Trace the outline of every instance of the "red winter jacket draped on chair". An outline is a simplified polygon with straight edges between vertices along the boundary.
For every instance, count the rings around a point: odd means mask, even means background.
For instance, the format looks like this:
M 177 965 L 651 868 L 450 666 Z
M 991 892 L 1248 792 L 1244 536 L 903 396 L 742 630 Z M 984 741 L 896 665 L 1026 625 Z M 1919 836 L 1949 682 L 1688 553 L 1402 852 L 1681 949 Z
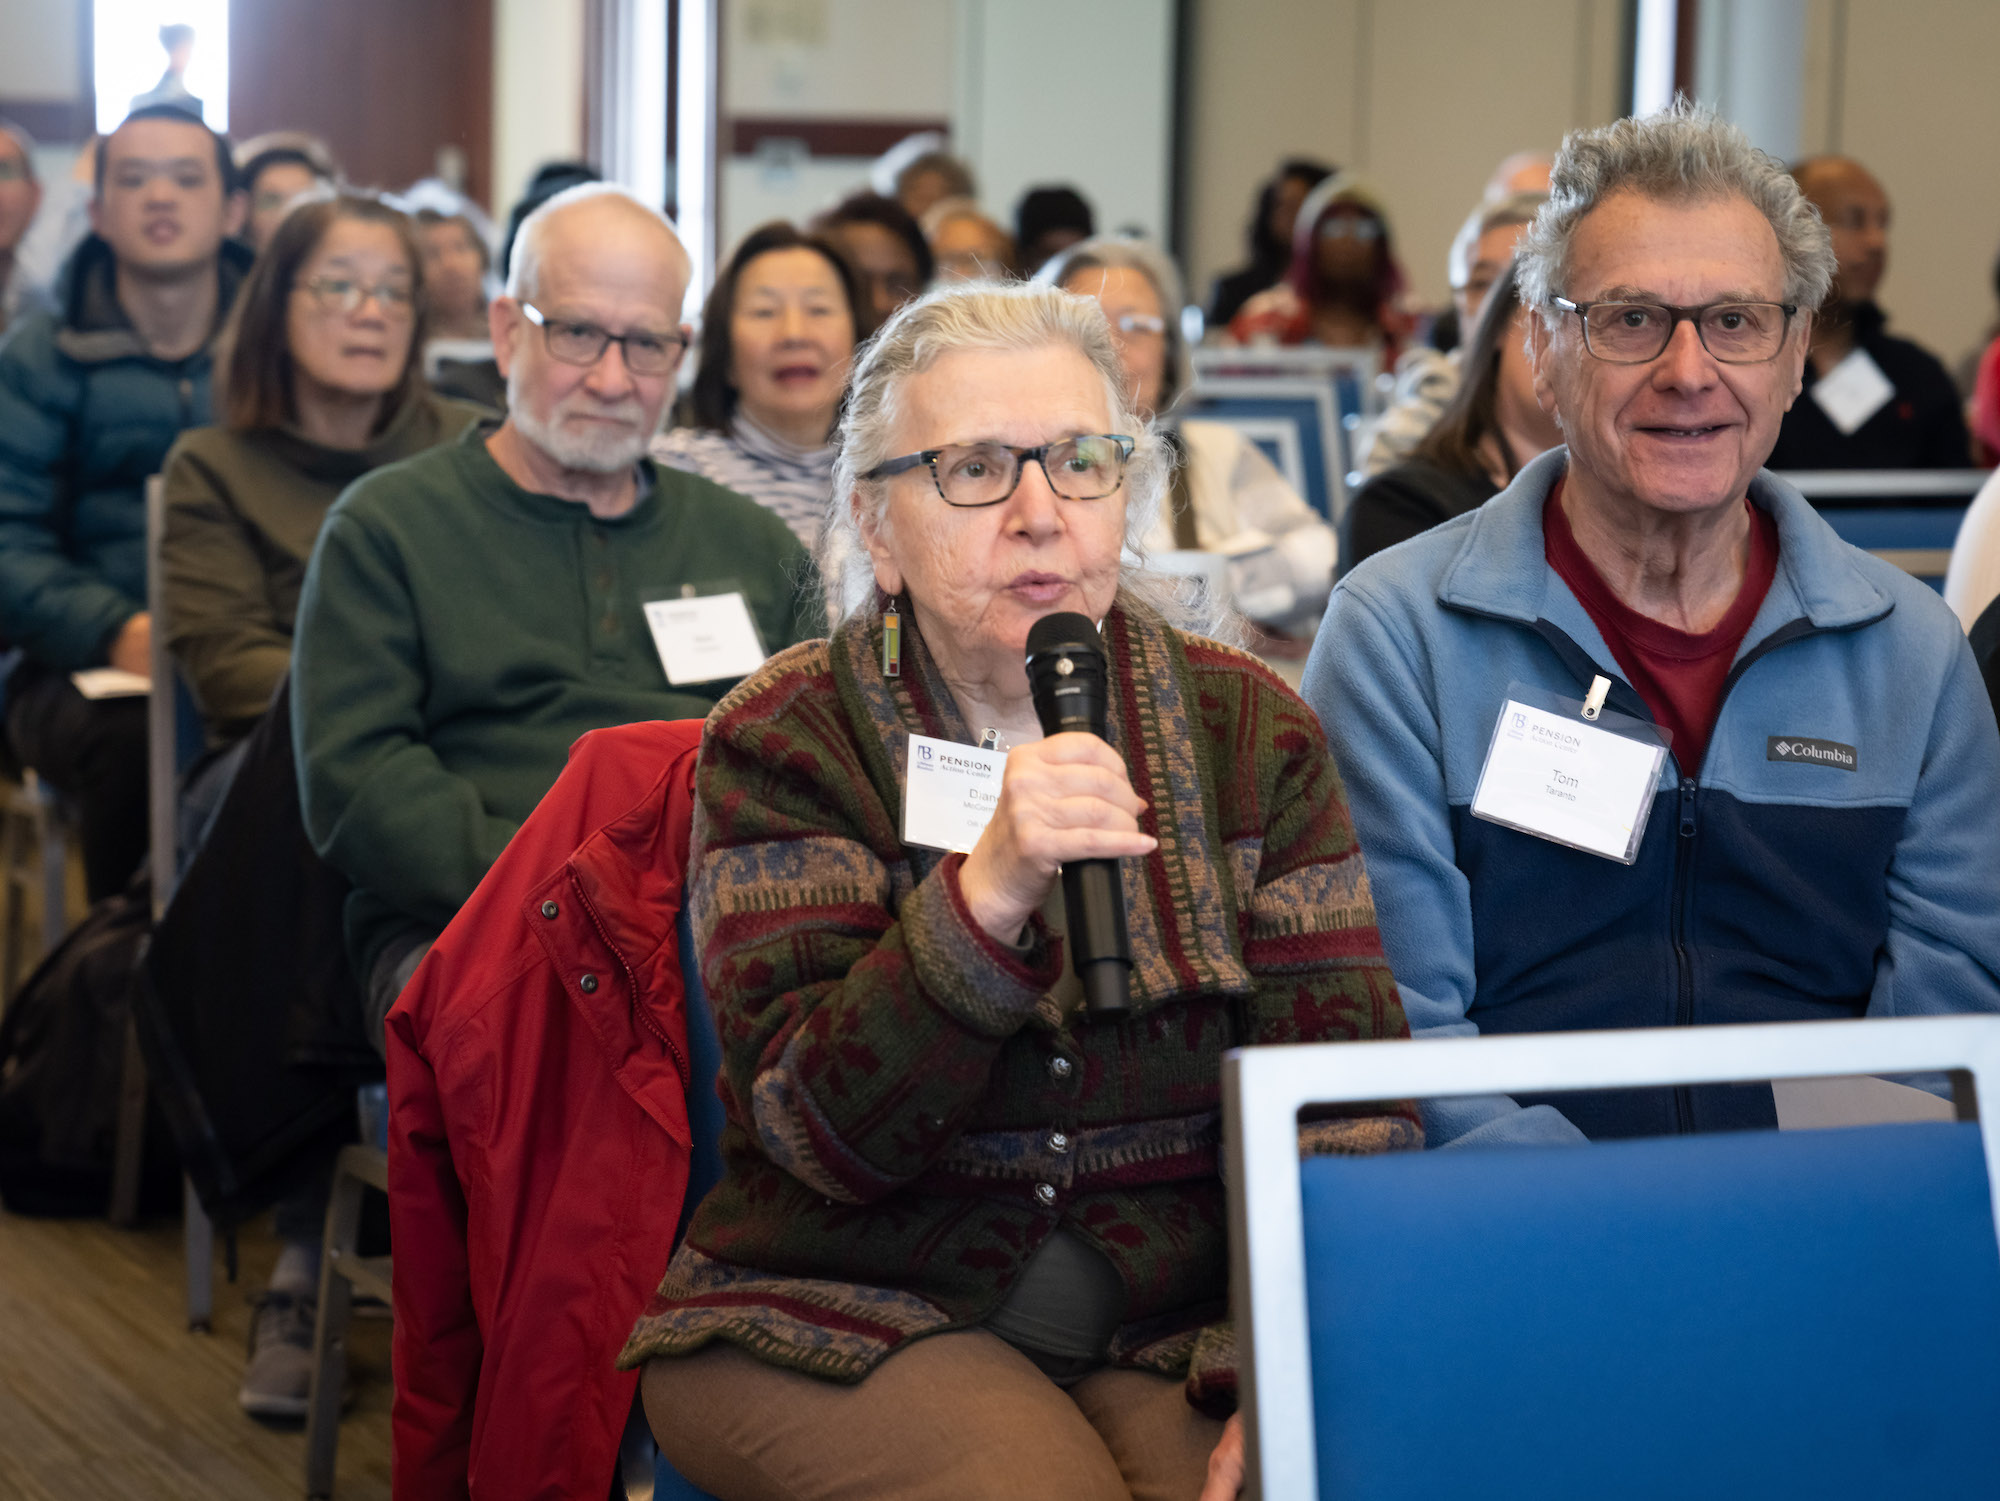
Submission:
M 689 1175 L 687 1043 L 676 929 L 687 853 L 699 720 L 604 729 L 580 739 L 563 774 L 432 950 L 388 1018 L 389 1156 L 395 1299 L 394 1489 L 398 1496 L 601 1500 L 606 1496 L 637 1378 L 612 1363 L 667 1262 Z

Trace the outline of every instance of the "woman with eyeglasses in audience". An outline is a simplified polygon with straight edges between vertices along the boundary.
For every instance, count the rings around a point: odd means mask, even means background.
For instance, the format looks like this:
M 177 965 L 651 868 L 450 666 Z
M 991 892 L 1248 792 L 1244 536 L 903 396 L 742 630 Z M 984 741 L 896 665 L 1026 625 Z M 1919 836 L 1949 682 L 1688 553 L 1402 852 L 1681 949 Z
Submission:
M 1410 331 L 1409 320 L 1398 305 L 1406 280 L 1394 253 L 1387 217 L 1373 196 L 1345 175 L 1326 179 L 1308 195 L 1296 216 L 1291 261 L 1283 282 L 1249 299 L 1228 326 L 1227 338 L 1237 344 L 1319 345 L 1380 350 L 1383 369 L 1391 367 Z
M 709 718 L 697 772 L 689 914 L 722 1048 L 723 1165 L 619 1360 L 638 1367 L 649 1421 L 679 1473 L 724 1501 L 772 1497 L 1231 1498 L 1242 1475 L 1227 1306 L 1227 1249 L 1217 1130 L 1222 1052 L 1238 1045 L 1407 1035 L 1341 791 L 1317 719 L 1258 661 L 1174 623 L 1124 550 L 1148 534 L 1169 466 L 1160 438 L 1127 397 L 1125 370 L 1098 304 L 1045 285 L 968 283 L 939 289 L 898 313 L 857 358 L 821 560 L 842 563 L 834 635 L 784 652 L 742 682 Z M 1125 1012 L 1089 1009 L 1066 943 L 1062 861 L 1122 858 L 1133 963 Z M 1101 622 L 1110 738 L 1042 732 L 1023 661 L 1030 629 L 1057 612 Z M 984 742 L 1004 755 L 974 790 L 990 796 L 983 832 L 920 818 L 915 771 Z M 1413 1106 L 1351 1108 L 1301 1127 L 1303 1151 L 1360 1154 L 1420 1145 Z M 643 889 L 625 869 L 593 890 Z
M 419 358 L 425 318 L 422 256 L 408 217 L 371 196 L 341 195 L 299 205 L 278 224 L 235 303 L 216 361 L 220 424 L 184 433 L 166 461 L 161 597 L 165 642 L 200 711 L 212 755 L 192 771 L 183 790 L 181 854 L 190 857 L 289 665 L 300 592 L 320 526 L 341 490 L 364 473 L 455 437 L 480 416 L 482 410 L 433 395 L 422 383 Z M 281 1254 L 257 1310 L 239 1404 L 254 1417 L 302 1418 L 310 1384 L 313 1311 L 328 1181 L 311 1178 L 278 1202 L 275 1218 Z M 275 916 L 262 894 L 245 891 L 244 921 L 267 923 Z
M 1175 405 L 1192 385 L 1193 372 L 1179 320 L 1183 301 L 1180 277 L 1168 257 L 1148 243 L 1126 239 L 1096 239 L 1064 251 L 1036 279 L 1097 300 L 1108 318 L 1134 409 L 1142 419 L 1161 422 L 1162 437 L 1177 459 L 1166 503 L 1144 539 L 1148 555 L 1196 550 L 1225 556 L 1233 606 L 1268 634 L 1259 648 L 1277 646 L 1276 632 L 1299 629 L 1301 653 L 1331 587 L 1336 553 L 1335 534 L 1252 443 L 1230 425 L 1172 416 Z
M 253 728 L 287 670 L 300 587 L 322 520 L 340 491 L 362 474 L 455 437 L 480 416 L 480 408 L 434 396 L 423 384 L 418 355 L 426 325 L 422 255 L 408 218 L 373 197 L 345 194 L 296 207 L 277 227 L 236 301 L 217 362 L 222 423 L 184 434 L 166 459 L 162 602 L 167 644 L 199 707 L 211 746 L 226 745 Z
M 1531 458 L 1563 442 L 1559 428 L 1537 399 L 1525 347 L 1531 311 L 1521 306 L 1515 265 L 1512 260 L 1487 294 L 1462 358 L 1460 387 L 1411 457 L 1371 478 L 1355 496 L 1344 518 L 1343 566 L 1350 569 L 1367 557 L 1478 507 L 1507 486 Z
M 717 280 L 704 306 L 701 349 L 691 395 L 696 426 L 672 429 L 653 440 L 652 455 L 662 463 L 695 473 L 757 501 L 782 518 L 809 548 L 815 543 L 825 514 L 834 462 L 831 438 L 855 348 L 858 296 L 852 271 L 830 243 L 780 220 L 755 230 L 739 245 Z

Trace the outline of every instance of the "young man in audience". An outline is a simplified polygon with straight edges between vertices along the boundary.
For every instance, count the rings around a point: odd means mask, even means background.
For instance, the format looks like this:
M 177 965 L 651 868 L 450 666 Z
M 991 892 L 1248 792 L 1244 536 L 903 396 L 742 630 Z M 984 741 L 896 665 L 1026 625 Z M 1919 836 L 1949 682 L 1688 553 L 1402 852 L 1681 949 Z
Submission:
M 490 309 L 496 354 L 509 385 L 507 420 L 356 481 L 330 511 L 306 574 L 294 643 L 292 712 L 304 818 L 318 852 L 352 881 L 347 930 L 371 1040 L 381 1049 L 384 1017 L 425 952 L 559 773 L 571 742 L 591 728 L 645 719 L 701 718 L 761 655 L 826 631 L 804 550 L 780 518 L 747 498 L 644 457 L 673 389 L 687 334 L 678 322 L 690 264 L 666 219 L 620 189 L 594 183 L 559 193 L 523 224 L 505 293 Z M 697 635 L 733 632 L 748 640 L 713 652 Z
M 34 166 L 30 139 L 21 129 L 0 118 L 0 334 L 40 295 L 18 261 L 17 250 L 40 205 L 41 189 Z
M 104 143 L 97 160 L 91 234 L 72 256 L 57 287 L 57 308 L 28 315 L 0 348 L 0 635 L 24 652 L 6 686 L 6 728 L 17 757 L 69 797 L 78 810 L 88 890 L 92 901 L 124 887 L 146 849 L 146 718 L 144 697 L 87 698 L 72 684 L 71 673 L 106 666 L 148 674 L 150 621 L 146 611 L 144 486 L 182 429 L 211 423 L 211 345 L 251 260 L 248 251 L 229 240 L 241 207 L 232 189 L 229 143 L 178 108 L 163 106 L 134 112 Z
M 1803 395 L 1786 415 L 1769 462 L 1774 470 L 1960 468 L 1972 463 L 1969 437 L 1956 385 L 1940 360 L 1916 343 L 1885 333 L 1886 316 L 1873 299 L 1886 270 L 1891 206 L 1881 183 L 1858 162 L 1840 156 L 1820 156 L 1795 165 L 1792 175 L 1829 230 L 1837 267 L 1831 297 L 1814 320 Z
M 1535 390 L 1568 437 L 1483 506 L 1370 561 L 1337 587 L 1303 679 L 1344 775 L 1390 961 L 1416 1035 L 1453 1035 L 2000 1010 L 2000 737 L 1970 650 L 1939 596 L 1897 568 L 1845 544 L 1795 490 L 1761 469 L 1801 383 L 1813 318 L 1835 270 L 1826 232 L 1789 177 L 1711 113 L 1687 106 L 1571 136 L 1557 161 L 1551 198 L 1519 250 Z M 1453 1101 L 1426 1111 L 1431 1143 L 1582 1139 L 1773 1125 L 1773 1097 L 1763 1085 Z

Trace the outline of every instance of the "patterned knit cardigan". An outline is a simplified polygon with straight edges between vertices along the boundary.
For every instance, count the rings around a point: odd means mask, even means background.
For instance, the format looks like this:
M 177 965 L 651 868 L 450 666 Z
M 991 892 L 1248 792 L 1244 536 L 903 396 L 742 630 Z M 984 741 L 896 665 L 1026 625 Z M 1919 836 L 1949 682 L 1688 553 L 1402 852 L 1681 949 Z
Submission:
M 1126 760 L 1156 852 L 1123 864 L 1134 966 L 1129 1013 L 1114 1023 L 1063 1014 L 1047 994 L 1062 973 L 1061 941 L 1034 918 L 1026 951 L 994 942 L 970 920 L 957 883 L 962 857 L 904 845 L 899 833 L 908 734 L 973 741 L 917 632 L 905 623 L 902 678 L 881 676 L 879 620 L 852 619 L 833 640 L 792 647 L 738 686 L 709 717 L 698 771 L 690 915 L 723 1049 L 724 1167 L 619 1358 L 626 1367 L 724 1339 L 771 1363 L 850 1383 L 914 1337 L 982 1323 L 1058 1223 L 1108 1256 L 1128 1292 L 1112 1362 L 1191 1378 L 1191 1397 L 1215 1411 L 1233 1402 L 1224 1195 L 1218 1173 L 1221 1054 L 1245 1043 L 1406 1037 L 1407 1024 L 1380 945 L 1364 866 L 1328 749 L 1312 711 L 1250 656 L 1170 628 L 1142 605 L 1122 602 L 1106 618 L 1110 740 Z M 1361 1154 L 1422 1144 L 1413 1107 L 1336 1116 L 1303 1128 L 1304 1150 Z

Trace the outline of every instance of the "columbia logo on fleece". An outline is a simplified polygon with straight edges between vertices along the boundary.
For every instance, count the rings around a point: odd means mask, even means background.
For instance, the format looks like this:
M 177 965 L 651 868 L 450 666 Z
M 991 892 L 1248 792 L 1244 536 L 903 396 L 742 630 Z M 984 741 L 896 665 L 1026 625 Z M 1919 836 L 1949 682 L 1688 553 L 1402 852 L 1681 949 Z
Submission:
M 1833 767 L 1852 772 L 1858 768 L 1856 747 L 1828 740 L 1794 736 L 1790 737 L 1767 737 L 1767 761 L 1801 762 Z

